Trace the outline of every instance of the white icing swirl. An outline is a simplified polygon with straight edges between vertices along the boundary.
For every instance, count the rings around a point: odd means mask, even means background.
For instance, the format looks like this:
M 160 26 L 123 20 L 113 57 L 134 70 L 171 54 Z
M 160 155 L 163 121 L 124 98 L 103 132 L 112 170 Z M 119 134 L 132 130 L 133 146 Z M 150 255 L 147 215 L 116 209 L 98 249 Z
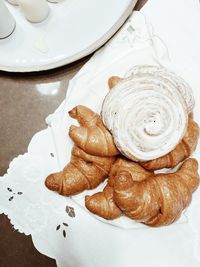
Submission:
M 185 96 L 190 96 L 191 92 L 187 90 L 186 83 L 180 78 L 165 69 L 154 66 L 136 66 L 131 72 L 131 76 L 120 81 L 106 96 L 102 108 L 102 118 L 104 123 L 113 135 L 114 140 L 117 147 L 126 157 L 136 161 L 148 161 L 162 156 L 170 152 L 182 139 L 187 127 L 188 117 L 188 113 L 191 112 L 194 102 L 185 100 Z M 181 87 L 185 90 L 183 94 Z M 190 100 L 194 98 L 191 95 Z
M 163 67 L 159 67 L 154 65 L 139 65 L 141 66 L 136 66 L 131 69 L 126 73 L 125 78 L 129 77 L 133 75 L 142 74 L 153 73 L 163 77 L 165 79 L 169 80 L 177 89 L 183 97 L 186 103 L 188 113 L 192 112 L 195 103 L 193 95 L 192 89 L 189 85 L 184 79 L 172 72 Z

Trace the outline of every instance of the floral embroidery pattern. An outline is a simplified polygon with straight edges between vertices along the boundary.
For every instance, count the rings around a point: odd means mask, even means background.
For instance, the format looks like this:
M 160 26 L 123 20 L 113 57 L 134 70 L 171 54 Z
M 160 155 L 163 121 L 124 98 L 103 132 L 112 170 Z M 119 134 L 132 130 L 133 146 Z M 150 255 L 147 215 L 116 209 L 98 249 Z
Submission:
M 11 201 L 13 200 L 15 195 L 22 195 L 23 193 L 24 192 L 19 192 L 15 193 L 12 189 L 8 187 L 7 190 L 12 194 L 11 198 L 10 196 L 8 200 Z
M 65 228 L 69 226 L 67 223 L 63 222 L 64 223 L 60 224 L 56 227 L 56 231 L 62 230 L 63 237 L 66 238 L 66 229 Z M 61 226 L 64 226 L 64 228 L 63 230 Z
M 68 215 L 68 216 L 74 218 L 76 216 L 75 213 L 74 208 L 69 206 L 66 206 L 65 212 L 66 211 Z

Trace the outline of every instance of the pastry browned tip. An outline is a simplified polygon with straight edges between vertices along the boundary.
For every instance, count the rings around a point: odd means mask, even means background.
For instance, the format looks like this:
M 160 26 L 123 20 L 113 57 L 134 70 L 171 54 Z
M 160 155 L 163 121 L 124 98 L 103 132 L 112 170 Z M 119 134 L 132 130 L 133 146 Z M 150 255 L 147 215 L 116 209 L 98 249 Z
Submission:
M 77 107 L 73 108 L 72 110 L 68 111 L 69 116 L 72 118 L 76 118 L 77 114 Z
M 76 105 L 78 106 L 75 106 L 72 110 L 68 111 L 69 116 L 75 119 L 84 111 L 86 111 L 89 109 L 87 107 L 80 105 Z
M 118 82 L 122 79 L 121 78 L 117 76 L 113 76 L 109 78 L 108 83 L 109 89 L 111 89 L 118 83 L 120 83 Z
M 60 177 L 59 173 L 54 173 L 56 174 L 51 174 L 46 178 L 45 182 L 45 186 L 49 189 L 53 191 L 59 191 L 59 185 Z
M 88 210 L 94 214 L 95 214 L 107 220 L 112 220 L 117 218 L 121 216 L 122 212 L 121 211 L 114 202 L 113 197 L 113 188 L 106 186 L 103 192 L 99 192 L 91 196 L 86 196 L 85 199 L 85 205 Z
M 194 158 L 188 158 L 188 159 L 184 161 L 184 167 L 187 169 L 189 169 L 195 173 L 197 172 L 198 168 L 198 161 Z

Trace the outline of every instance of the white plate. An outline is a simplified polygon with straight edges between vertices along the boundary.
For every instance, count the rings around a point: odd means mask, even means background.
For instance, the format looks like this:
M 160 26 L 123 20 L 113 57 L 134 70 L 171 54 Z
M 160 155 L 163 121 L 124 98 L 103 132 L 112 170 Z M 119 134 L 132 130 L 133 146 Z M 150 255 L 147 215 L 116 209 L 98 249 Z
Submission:
M 13 6 L 8 3 L 6 3 L 11 12 L 15 17 L 17 25 L 15 31 L 10 37 L 0 41 L 0 69 L 6 71 L 21 72 L 38 71 L 50 69 L 70 63 L 83 57 L 93 52 L 102 45 L 117 31 L 127 18 L 131 12 L 137 0 L 83 0 L 65 0 L 58 4 L 49 3 L 50 9 L 50 14 L 48 18 L 41 23 L 29 23 L 24 17 L 19 7 Z

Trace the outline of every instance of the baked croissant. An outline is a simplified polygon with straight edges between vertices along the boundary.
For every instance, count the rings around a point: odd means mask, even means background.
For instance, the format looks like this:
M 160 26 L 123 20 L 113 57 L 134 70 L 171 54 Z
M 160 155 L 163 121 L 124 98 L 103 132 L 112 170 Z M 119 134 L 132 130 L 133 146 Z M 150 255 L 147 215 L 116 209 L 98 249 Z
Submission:
M 97 215 L 108 220 L 116 219 L 122 215 L 122 211 L 118 208 L 113 199 L 113 187 L 112 187 L 107 184 L 103 191 L 104 192 L 99 192 L 91 196 L 86 196 L 85 199 L 85 205 L 88 210 Z
M 190 156 L 195 150 L 198 142 L 199 134 L 199 127 L 197 123 L 190 118 L 189 119 L 187 131 L 184 137 L 180 143 L 176 146 L 174 150 L 164 156 L 161 157 L 150 161 L 140 163 L 145 169 L 150 170 L 155 170 L 165 168 L 171 168 L 175 166 Z
M 114 186 L 114 182 L 115 176 L 119 173 L 124 171 L 129 172 L 132 177 L 133 180 L 136 181 L 140 181 L 145 180 L 148 176 L 152 174 L 152 172 L 150 172 L 141 167 L 138 163 L 132 161 L 122 156 L 120 156 L 115 162 L 110 171 L 109 175 L 108 184 L 113 187 Z
M 124 214 L 132 219 L 142 222 L 150 226 L 159 226 L 171 224 L 179 218 L 182 212 L 189 204 L 191 202 L 192 194 L 197 188 L 199 184 L 198 165 L 197 161 L 194 159 L 187 159 L 176 173 L 164 174 L 155 174 L 140 182 L 134 181 L 129 172 L 121 172 L 115 177 L 114 190 L 114 200 L 118 207 L 122 210 Z
M 112 195 L 110 193 L 109 201 L 116 204 L 114 208 L 118 207 L 123 213 L 125 215 L 132 219 L 136 220 L 150 226 L 158 227 L 159 226 L 171 224 L 179 218 L 182 212 L 189 204 L 191 202 L 192 194 L 197 188 L 199 184 L 198 165 L 197 161 L 194 159 L 187 159 L 182 165 L 178 171 L 174 173 L 164 174 L 154 174 L 143 169 L 138 164 L 133 162 L 133 169 L 130 168 L 126 170 L 119 169 L 112 181 L 113 187 Z M 110 209 L 104 198 L 104 203 L 103 207 L 100 202 L 94 213 L 105 218 L 114 218 L 115 213 L 108 214 L 114 209 Z M 91 204 L 95 203 L 96 194 L 90 197 L 86 197 L 86 206 L 92 213 L 94 210 Z M 134 180 L 134 165 L 136 168 L 136 180 Z M 139 177 L 139 169 L 141 169 L 141 181 Z M 99 198 L 99 202 L 103 200 Z
M 69 135 L 76 145 L 82 149 L 87 153 L 93 155 L 106 157 L 104 156 L 114 156 L 120 153 L 119 152 L 116 147 L 113 140 L 112 136 L 106 128 L 103 123 L 99 115 L 88 108 L 84 106 L 79 105 L 72 109 L 69 113 L 70 117 L 77 119 L 81 126 L 79 127 L 75 126 L 71 126 L 69 131 Z
M 115 157 L 102 157 L 90 155 L 85 152 L 81 149 L 75 146 L 74 146 L 72 150 L 72 155 L 71 160 L 62 171 L 57 173 L 51 174 L 46 178 L 45 184 L 48 189 L 59 192 L 59 194 L 68 196 L 76 194 L 88 189 L 92 189 L 96 187 L 107 177 L 109 172 L 112 165 L 116 159 Z
M 113 199 L 113 195 L 114 193 L 113 189 L 115 176 L 119 173 L 125 171 L 129 173 L 134 181 L 141 181 L 145 179 L 149 176 L 151 175 L 151 173 L 142 168 L 140 165 L 129 160 L 121 157 L 122 158 L 117 159 L 112 168 L 111 169 L 109 176 L 108 183 L 104 189 L 103 192 L 99 192 L 91 196 L 86 196 L 85 199 L 85 207 L 93 213 L 105 219 L 110 220 L 115 219 L 121 216 L 122 212 L 115 203 Z

